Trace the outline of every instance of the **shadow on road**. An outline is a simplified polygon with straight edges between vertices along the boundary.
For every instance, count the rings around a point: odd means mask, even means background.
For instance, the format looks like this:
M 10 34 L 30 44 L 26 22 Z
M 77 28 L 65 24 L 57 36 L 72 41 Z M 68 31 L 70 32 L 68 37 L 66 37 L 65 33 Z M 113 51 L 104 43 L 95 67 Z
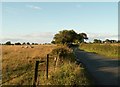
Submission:
M 117 63 L 120 63 L 120 60 L 116 59 L 107 58 L 103 56 L 99 55 L 96 53 L 90 52 L 86 52 L 83 50 L 76 50 L 75 55 L 76 53 L 77 59 L 77 60 L 83 63 L 87 69 L 94 79 L 97 86 L 98 85 L 118 85 L 118 77 L 119 79 L 118 71 L 118 67 L 120 67 L 120 65 Z

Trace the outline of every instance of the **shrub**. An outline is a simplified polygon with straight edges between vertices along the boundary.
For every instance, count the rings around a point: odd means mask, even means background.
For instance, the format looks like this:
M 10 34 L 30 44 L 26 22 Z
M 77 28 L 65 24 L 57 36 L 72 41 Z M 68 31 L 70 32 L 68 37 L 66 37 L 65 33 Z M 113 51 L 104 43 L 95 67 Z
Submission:
M 75 61 L 75 56 L 72 51 L 73 50 L 65 46 L 64 47 L 60 47 L 53 49 L 51 53 L 50 53 L 52 56 L 56 56 L 60 58 L 61 60 L 62 58 L 65 62 L 65 60 L 68 61 L 68 60 L 71 61 Z
M 90 82 L 85 73 L 85 72 L 84 68 L 82 68 L 74 63 L 65 63 L 63 66 L 59 67 L 54 71 L 51 72 L 49 76 L 48 80 L 44 80 L 44 83 L 42 80 L 41 84 L 44 85 L 90 85 Z

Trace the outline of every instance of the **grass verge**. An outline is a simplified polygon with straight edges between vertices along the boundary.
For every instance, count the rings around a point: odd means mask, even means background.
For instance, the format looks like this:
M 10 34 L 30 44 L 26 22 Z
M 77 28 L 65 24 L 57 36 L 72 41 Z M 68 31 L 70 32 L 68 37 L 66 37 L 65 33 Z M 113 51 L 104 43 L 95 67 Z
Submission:
M 102 55 L 103 55 L 110 58 L 118 58 L 118 55 L 120 51 L 120 46 L 119 45 L 105 44 L 80 44 L 80 49 L 83 50 L 90 52 L 94 52 L 99 54 Z

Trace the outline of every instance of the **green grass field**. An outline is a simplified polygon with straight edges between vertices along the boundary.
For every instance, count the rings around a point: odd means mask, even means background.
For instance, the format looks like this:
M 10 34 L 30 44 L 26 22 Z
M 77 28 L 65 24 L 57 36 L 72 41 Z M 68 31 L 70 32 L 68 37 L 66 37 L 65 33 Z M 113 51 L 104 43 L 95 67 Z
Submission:
M 33 83 L 34 74 L 35 66 L 35 61 L 38 60 L 46 60 L 46 56 L 47 54 L 52 52 L 52 50 L 58 48 L 58 46 L 54 45 L 36 45 L 38 46 L 34 46 L 34 48 L 23 48 L 20 46 L 2 46 L 2 82 L 3 84 L 1 85 L 32 85 Z M 86 73 L 86 69 L 85 71 L 84 67 L 79 67 L 81 66 L 74 64 L 76 63 L 70 60 L 75 58 L 74 54 L 70 50 L 70 49 L 66 47 L 62 47 L 70 51 L 69 55 L 66 56 L 67 60 L 64 60 L 64 63 L 61 65 L 57 67 L 54 67 L 53 64 L 53 58 L 50 58 L 49 63 L 49 70 L 48 79 L 46 79 L 46 71 L 45 73 L 46 68 L 45 63 L 43 63 L 39 64 L 38 80 L 37 84 L 40 85 L 75 85 L 90 85 L 91 83 L 90 79 Z
M 118 55 L 120 51 L 120 45 L 118 44 L 80 44 L 80 47 L 78 47 L 82 50 L 86 50 L 84 51 L 99 53 L 97 54 L 103 55 L 107 57 L 114 58 L 118 58 Z

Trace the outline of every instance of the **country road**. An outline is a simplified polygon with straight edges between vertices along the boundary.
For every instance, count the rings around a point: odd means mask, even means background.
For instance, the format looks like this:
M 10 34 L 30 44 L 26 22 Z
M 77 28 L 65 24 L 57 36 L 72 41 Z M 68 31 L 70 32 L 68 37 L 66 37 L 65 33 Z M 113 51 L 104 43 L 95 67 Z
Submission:
M 113 85 L 118 86 L 118 79 L 119 75 L 118 72 L 118 68 L 120 68 L 120 65 L 119 67 L 118 63 L 119 61 L 120 62 L 120 60 L 118 61 L 119 60 L 117 59 L 106 58 L 103 56 L 101 56 L 97 54 L 83 51 L 78 49 L 76 49 L 75 52 L 76 58 L 77 56 L 77 61 L 79 61 L 83 63 L 83 66 L 84 64 L 87 70 L 90 74 L 95 83 L 95 85 Z

